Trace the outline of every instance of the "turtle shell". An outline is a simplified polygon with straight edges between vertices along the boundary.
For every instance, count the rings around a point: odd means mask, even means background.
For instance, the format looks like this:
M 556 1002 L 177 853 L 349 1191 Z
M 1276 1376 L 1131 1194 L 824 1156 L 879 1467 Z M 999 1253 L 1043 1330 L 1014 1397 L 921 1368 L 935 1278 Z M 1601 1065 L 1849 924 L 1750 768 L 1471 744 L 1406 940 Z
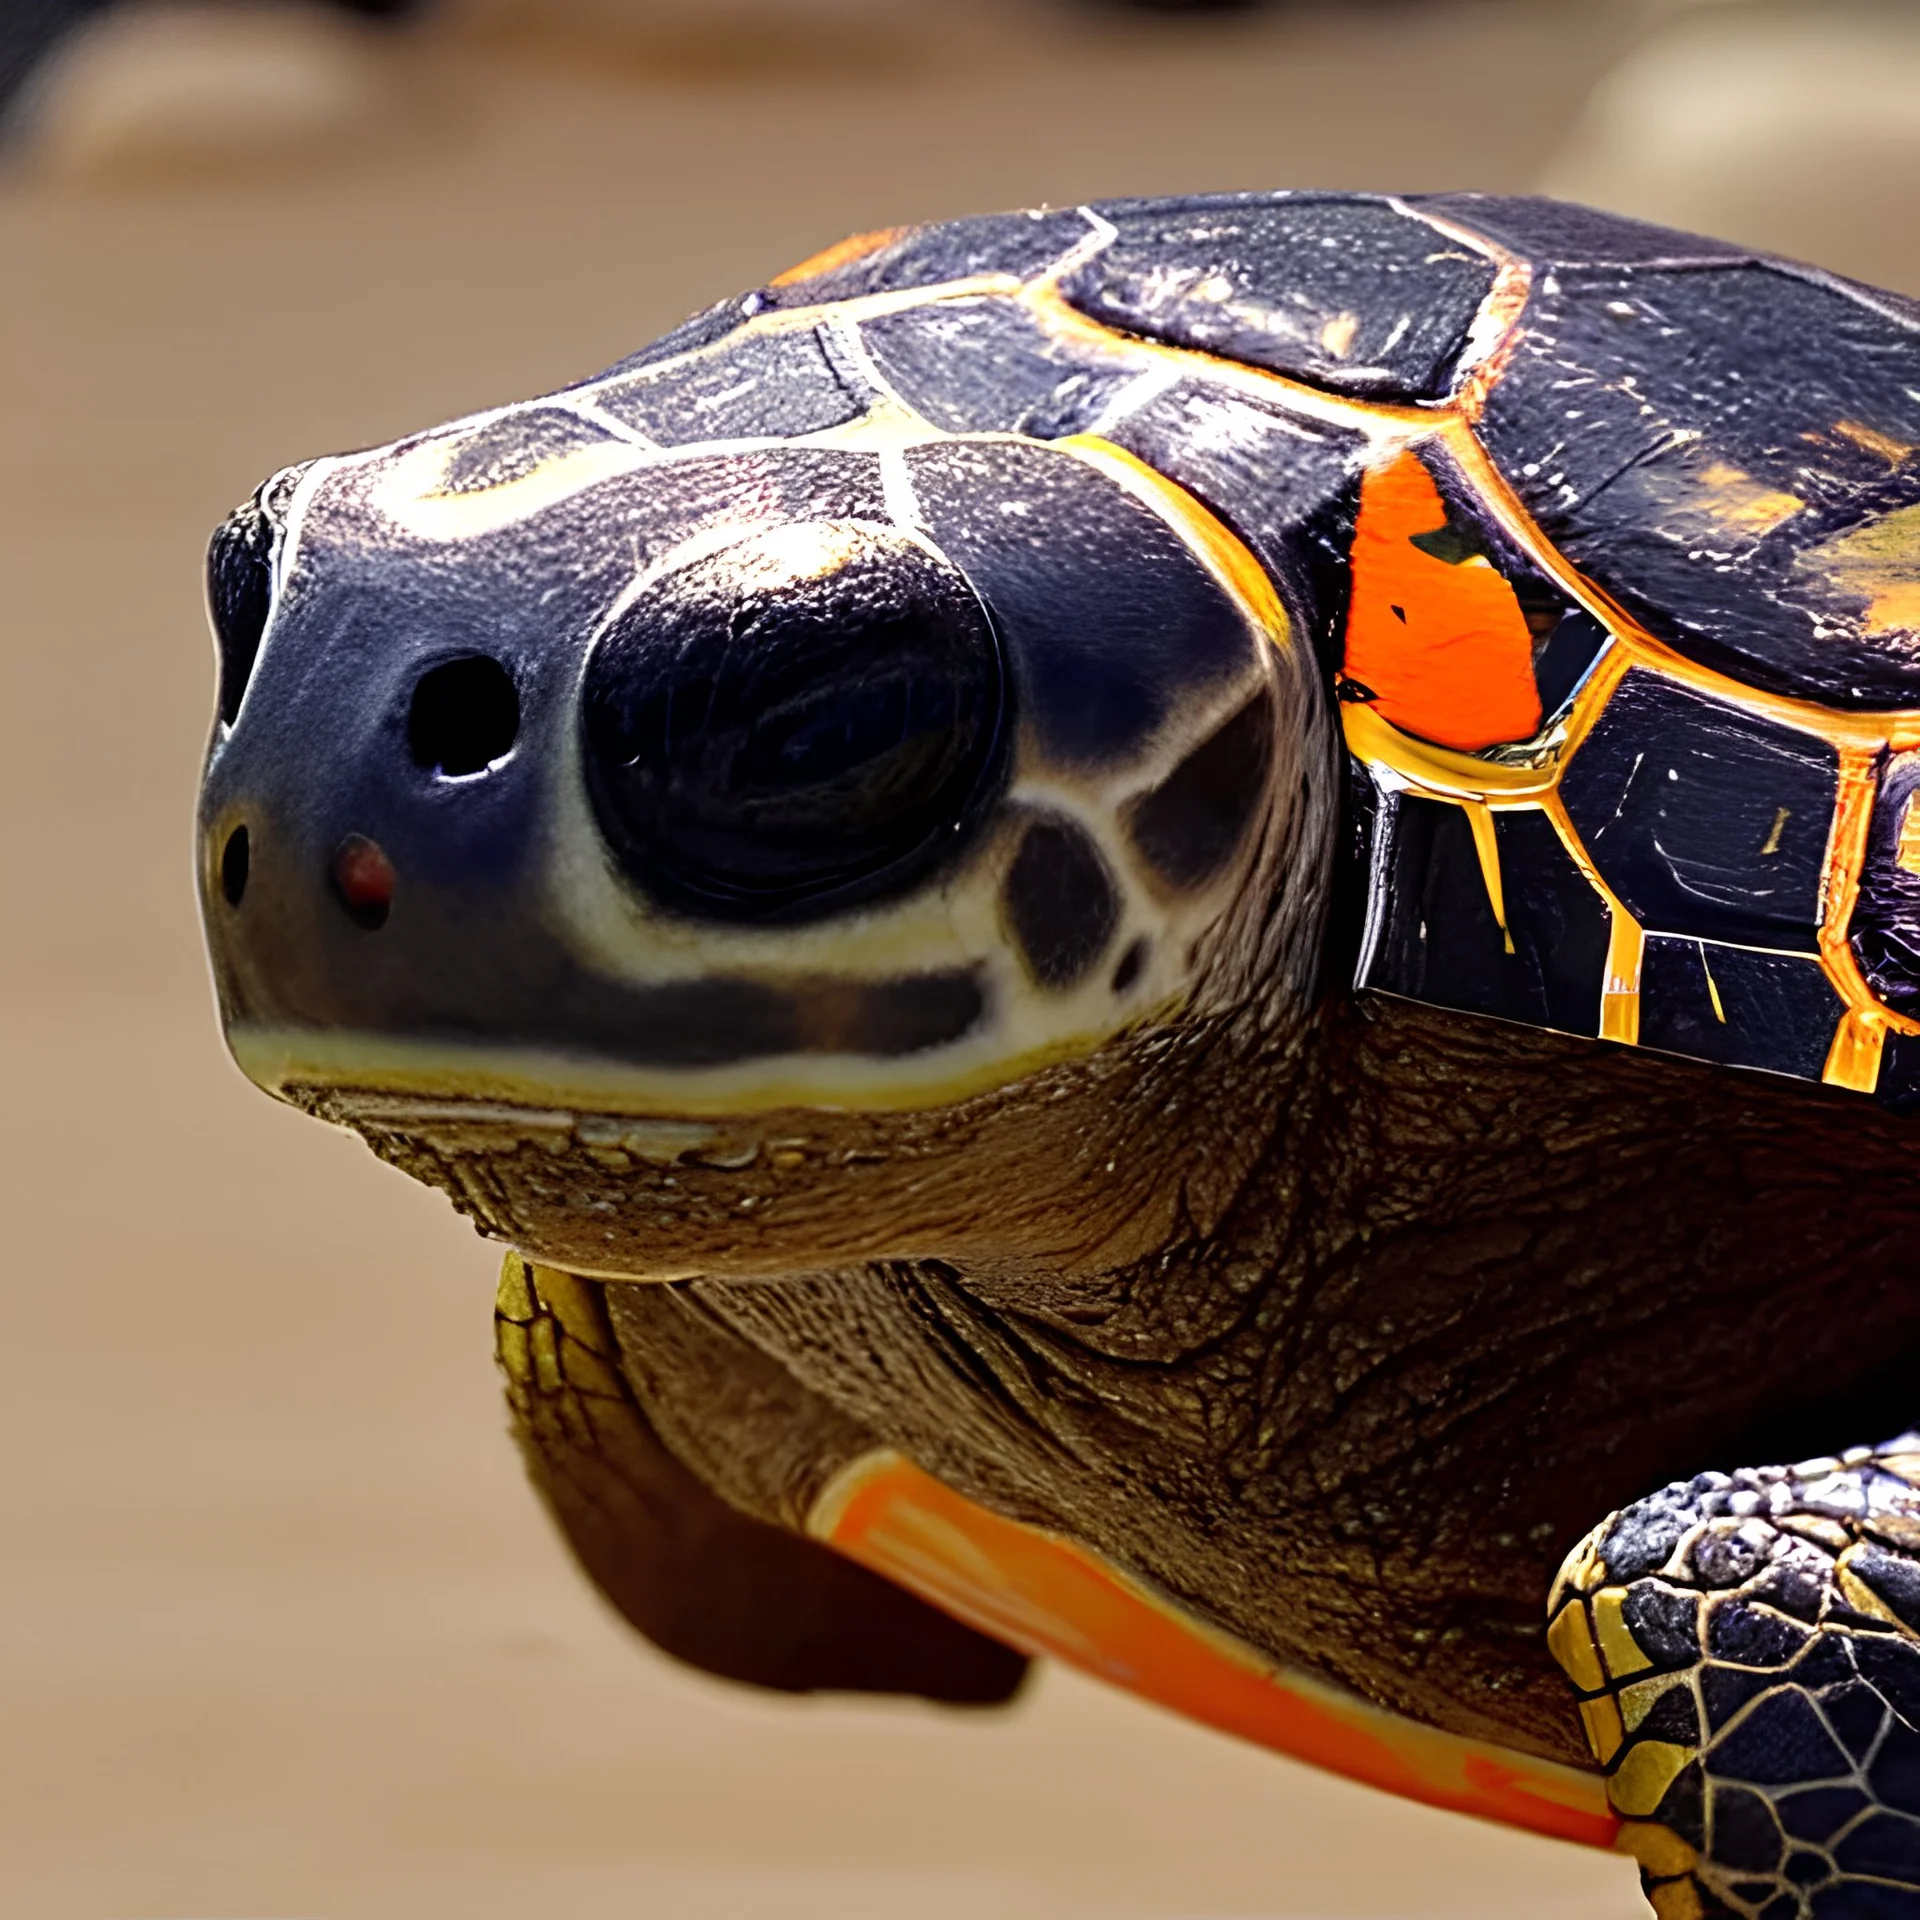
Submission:
M 278 475 L 216 537 L 212 578 L 223 694 L 202 802 L 203 896 L 234 1051 L 262 1085 L 347 1124 L 513 1245 L 628 1285 L 600 1323 L 568 1276 L 509 1284 L 502 1353 L 526 1394 L 653 1380 L 642 1354 L 688 1355 L 679 1423 L 720 1461 L 756 1453 L 702 1395 L 746 1354 L 792 1375 L 748 1421 L 776 1461 L 816 1398 L 876 1471 L 805 1495 L 814 1536 L 1033 1644 L 1095 1649 L 1130 1685 L 1406 1792 L 1587 1839 L 1613 1831 L 1596 1785 L 1481 1749 L 1577 1756 L 1545 1646 L 1516 1632 L 1565 1512 L 1765 1408 L 1884 1391 L 1877 1370 L 1911 1344 L 1907 1296 L 1855 1280 L 1905 1228 L 1881 1171 L 1907 1149 L 1867 1111 L 1790 1127 L 1752 1085 L 1633 1072 L 1600 1054 L 1543 1089 L 1576 1048 L 1490 1045 L 1466 1071 L 1434 1054 L 1380 1158 L 1345 1156 L 1337 1074 L 1268 1138 L 1288 1088 L 1232 1051 L 1270 1007 L 1300 1012 L 1326 955 L 1362 990 L 1920 1105 L 1920 312 L 1812 269 L 1546 202 L 1299 193 L 1091 205 L 862 236 L 706 313 L 600 376 L 423 435 Z M 1648 1129 L 1622 1199 L 1575 1213 L 1558 1186 L 1473 1185 L 1459 1224 L 1422 1217 L 1452 1148 L 1492 1169 L 1647 1088 L 1675 1119 Z M 1396 1737 L 1311 1684 L 1268 1684 L 1282 1658 L 1448 1733 Z M 1336 776 L 1343 766 L 1347 921 L 1322 945 Z M 1366 1018 L 1329 1032 L 1446 1035 L 1457 1022 Z M 1042 1562 L 1006 1511 L 1058 1530 Z M 1227 1673 L 1218 1628 L 1265 1652 Z M 1619 1136 L 1603 1127 L 1572 1150 L 1596 1167 Z M 1495 1216 L 1525 1250 L 1483 1258 Z M 1045 1640 L 1033 1592 L 1066 1594 Z M 970 1521 L 927 1474 L 983 1503 Z
M 1355 984 L 1446 1006 L 1909 1100 L 1920 1097 L 1920 814 L 1908 819 L 1920 755 L 1920 308 L 1816 269 L 1572 206 L 1502 197 L 1267 193 L 1108 203 L 862 236 L 693 321 L 626 368 L 656 392 L 678 354 L 734 336 L 705 377 L 720 385 L 752 366 L 786 410 L 824 423 L 861 384 L 943 432 L 1113 441 L 1188 489 L 1244 540 L 1321 646 L 1345 719 L 1361 909 Z
M 660 846 L 647 797 L 595 791 L 642 884 L 712 917 L 785 923 L 906 894 L 967 843 L 957 828 L 1056 791 L 1138 793 L 1092 840 L 1055 824 L 1013 881 L 986 966 L 1049 1046 L 1121 1030 L 1148 1001 L 1187 990 L 1178 968 L 1241 885 L 1234 857 L 1280 778 L 1258 715 L 1230 731 L 1268 608 L 1319 654 L 1289 658 L 1288 746 L 1329 786 L 1317 703 L 1332 693 L 1347 747 L 1347 928 L 1334 931 L 1357 988 L 1920 1104 L 1920 354 L 1920 308 L 1812 268 L 1545 200 L 1295 192 L 1103 203 L 862 235 L 714 308 L 591 380 L 332 467 L 336 570 L 378 554 L 389 599 L 402 547 L 419 563 L 420 634 L 459 626 L 434 543 L 473 534 L 460 578 L 527 704 L 531 767 L 571 696 L 534 694 L 576 670 L 555 632 L 585 633 L 627 572 L 714 531 L 830 522 L 930 539 L 979 590 L 1033 759 L 1007 774 L 995 685 L 945 691 L 980 722 L 952 777 L 819 867 L 773 877 Z M 431 1018 L 541 1046 L 597 1045 L 617 1029 L 629 1054 L 679 1071 L 688 1043 L 679 999 L 613 1005 L 511 888 L 530 883 L 498 847 L 533 845 L 528 795 L 499 780 L 464 813 L 523 955 L 480 970 L 450 921 L 447 963 L 384 985 L 356 962 L 294 1011 L 412 1034 Z M 962 1041 L 991 1053 L 982 992 L 951 968 L 889 980 L 852 1023 L 788 1001 L 722 1022 L 726 1062 L 792 1053 L 802 1031 L 894 1061 Z M 230 524 L 214 556 L 228 725 L 254 676 L 271 548 L 266 505 Z M 367 731 L 378 704 L 344 668 L 254 704 L 253 735 Z M 417 463 L 436 477 L 409 533 L 379 503 Z M 213 823 L 238 772 L 220 761 L 204 802 Z M 453 856 L 439 838 L 411 855 L 421 873 Z M 520 590 L 560 555 L 546 599 Z

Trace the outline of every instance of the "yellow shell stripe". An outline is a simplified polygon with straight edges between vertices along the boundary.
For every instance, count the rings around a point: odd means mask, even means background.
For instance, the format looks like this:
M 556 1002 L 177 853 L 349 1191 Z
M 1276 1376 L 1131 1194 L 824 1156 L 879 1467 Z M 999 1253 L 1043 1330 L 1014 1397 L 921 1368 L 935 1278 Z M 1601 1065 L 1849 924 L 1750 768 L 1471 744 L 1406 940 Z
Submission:
M 1257 625 L 1275 647 L 1286 651 L 1291 645 L 1290 623 L 1273 584 L 1250 549 L 1196 498 L 1141 459 L 1117 445 L 1091 435 L 1076 435 L 1051 443 L 1062 450 L 1069 450 L 1116 482 L 1176 529 L 1245 615 Z
M 1504 928 L 1504 902 L 1491 815 L 1502 809 L 1533 808 L 1545 813 L 1565 850 L 1607 907 L 1611 929 L 1599 1029 L 1601 1038 L 1637 1044 L 1642 929 L 1602 879 L 1558 797 L 1558 770 L 1593 726 L 1630 667 L 1644 667 L 1723 703 L 1827 742 L 1839 758 L 1837 797 L 1823 860 L 1816 957 L 1844 1007 L 1822 1071 L 1826 1083 L 1872 1092 L 1888 1032 L 1920 1033 L 1920 1021 L 1896 1012 L 1876 997 L 1851 952 L 1847 925 L 1857 899 L 1880 754 L 1920 746 L 1920 708 L 1851 716 L 1807 700 L 1773 694 L 1686 659 L 1658 639 L 1565 560 L 1519 501 L 1478 440 L 1474 422 L 1517 341 L 1530 278 L 1525 265 L 1479 238 L 1438 222 L 1440 228 L 1495 259 L 1496 279 L 1469 348 L 1473 356 L 1458 396 L 1447 406 L 1411 406 L 1352 400 L 1247 363 L 1118 332 L 1071 307 L 1059 290 L 1059 271 L 1030 282 L 991 272 L 949 282 L 782 309 L 757 325 L 807 328 L 830 316 L 854 320 L 923 305 L 995 293 L 1020 304 L 1053 337 L 1087 351 L 1196 377 L 1216 391 L 1282 405 L 1290 415 L 1352 431 L 1370 443 L 1377 464 L 1424 444 L 1444 449 L 1478 494 L 1486 510 L 1543 575 L 1604 625 L 1612 638 L 1555 737 L 1539 742 L 1538 767 L 1522 768 L 1440 748 L 1396 729 L 1358 702 L 1341 707 L 1347 743 L 1356 757 L 1411 793 L 1461 806 L 1470 817 L 1490 903 Z M 1152 504 L 1190 529 L 1218 529 L 1228 547 L 1240 546 L 1203 506 L 1162 476 Z M 1070 443 L 1080 457 L 1151 472 L 1131 456 L 1086 434 Z M 1208 550 L 1210 564 L 1244 592 L 1244 567 Z M 1792 512 L 1796 503 L 1745 501 L 1742 511 Z M 846 244 L 856 258 L 890 239 L 881 234 Z M 815 262 L 779 277 L 783 287 L 805 282 Z
M 1147 357 L 1222 389 L 1282 403 L 1291 414 L 1346 428 L 1369 440 L 1380 462 L 1418 445 L 1435 444 L 1451 457 L 1497 522 L 1541 572 L 1608 629 L 1612 641 L 1579 694 L 1558 739 L 1542 747 L 1540 768 L 1519 768 L 1440 748 L 1398 730 L 1357 702 L 1341 709 L 1348 746 L 1362 762 L 1386 771 L 1409 792 L 1462 806 L 1470 814 L 1491 905 L 1504 928 L 1503 899 L 1490 815 L 1501 808 L 1534 808 L 1546 813 L 1566 851 L 1608 907 L 1611 930 L 1599 1036 L 1637 1044 L 1641 928 L 1600 876 L 1557 794 L 1559 769 L 1593 726 L 1630 667 L 1641 666 L 1729 705 L 1828 742 L 1839 759 L 1837 798 L 1823 862 L 1817 942 L 1819 964 L 1845 1007 L 1827 1056 L 1822 1080 L 1858 1091 L 1874 1090 L 1887 1033 L 1920 1033 L 1920 1021 L 1895 1012 L 1874 995 L 1850 948 L 1847 925 L 1858 894 L 1880 754 L 1920 746 L 1920 708 L 1854 715 L 1758 688 L 1685 658 L 1661 641 L 1565 560 L 1516 497 L 1473 431 L 1485 395 L 1514 344 L 1525 295 L 1525 269 L 1504 258 L 1492 300 L 1506 331 L 1484 348 L 1453 405 L 1432 408 L 1352 401 L 1266 370 L 1191 349 L 1119 334 L 1070 307 L 1051 278 L 1004 290 L 1057 337 L 1097 350 Z M 917 292 L 919 300 L 950 298 L 985 290 L 977 280 Z M 846 310 L 892 309 L 909 299 L 895 293 L 843 303 Z
M 1638 665 L 1766 720 L 1822 739 L 1834 749 L 1838 763 L 1836 801 L 1822 866 L 1818 944 L 1819 962 L 1845 1008 L 1824 1064 L 1823 1081 L 1865 1092 L 1874 1091 L 1887 1032 L 1920 1033 L 1920 1021 L 1898 1014 L 1878 999 L 1861 972 L 1848 940 L 1848 923 L 1857 897 L 1874 797 L 1876 761 L 1882 753 L 1920 747 L 1920 709 L 1861 715 L 1841 714 L 1815 702 L 1772 694 L 1685 658 L 1649 633 L 1566 562 L 1525 512 L 1463 418 L 1448 418 L 1437 436 L 1507 532 L 1545 573 L 1608 628 L 1613 642 L 1576 699 L 1541 792 L 1522 800 L 1488 782 L 1476 797 L 1482 806 L 1530 804 L 1544 808 L 1564 845 L 1607 903 L 1613 927 L 1601 1036 L 1630 1043 L 1637 1041 L 1639 928 L 1599 878 L 1557 795 L 1558 771 L 1592 728 L 1628 670 Z M 1354 744 L 1356 755 L 1392 769 L 1418 790 L 1420 763 L 1437 751 L 1375 719 L 1380 732 L 1371 754 Z M 1350 746 L 1362 706 L 1344 708 Z

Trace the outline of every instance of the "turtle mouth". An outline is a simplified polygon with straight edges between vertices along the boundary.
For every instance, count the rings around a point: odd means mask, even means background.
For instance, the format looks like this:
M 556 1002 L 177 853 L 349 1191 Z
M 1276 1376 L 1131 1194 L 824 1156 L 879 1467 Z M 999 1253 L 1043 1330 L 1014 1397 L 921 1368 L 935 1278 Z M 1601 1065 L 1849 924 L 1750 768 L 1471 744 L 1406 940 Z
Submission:
M 287 1098 L 302 1109 L 366 1135 L 382 1134 L 454 1152 L 499 1152 L 529 1146 L 557 1155 L 580 1150 L 608 1169 L 623 1171 L 640 1164 L 665 1169 L 696 1164 L 709 1170 L 744 1171 L 761 1157 L 764 1130 L 669 1118 L 600 1113 L 495 1100 L 435 1099 L 357 1089 L 322 1088 L 294 1083 L 283 1089 Z
M 1034 1244 L 1063 1259 L 1105 1257 L 1110 1241 L 1130 1249 L 1159 1231 L 1165 1160 L 1142 1145 L 1138 1110 L 1125 1090 L 1166 1069 L 1166 1036 L 1158 1030 L 1112 1040 L 1092 1059 L 1076 1054 L 1009 1081 L 1004 1059 L 971 1090 L 950 1087 L 917 1106 L 800 1101 L 725 1111 L 615 1099 L 581 1085 L 508 1086 L 499 1079 L 406 1086 L 364 1071 L 321 1077 L 283 1071 L 273 1091 L 309 1114 L 357 1133 L 378 1157 L 446 1196 L 484 1235 L 567 1271 L 610 1279 L 663 1282 L 699 1275 L 742 1280 L 831 1271 L 875 1260 L 960 1257 L 1000 1260 Z
M 834 1043 L 831 1031 L 814 1047 L 740 1045 L 740 1036 L 689 1031 L 664 1061 L 605 1052 L 457 1036 L 386 1034 L 349 1028 L 235 1019 L 227 1026 L 227 1043 L 240 1069 L 264 1092 L 355 1126 L 361 1117 L 522 1129 L 531 1138 L 567 1134 L 577 1125 L 667 1142 L 678 1127 L 689 1132 L 762 1128 L 770 1115 L 799 1111 L 874 1116 L 935 1110 L 1002 1088 L 1046 1067 L 1097 1052 L 1112 1036 L 1021 1031 L 989 1016 L 969 979 L 958 1032 L 938 1034 L 919 1046 L 864 1050 Z
M 443 1193 L 484 1235 L 571 1271 L 603 1278 L 666 1281 L 719 1272 L 765 1274 L 838 1263 L 870 1253 L 870 1237 L 913 1234 L 914 1189 L 880 1193 L 907 1162 L 924 1171 L 941 1131 L 941 1115 L 913 1116 L 922 1139 L 902 1150 L 897 1115 L 796 1111 L 700 1120 L 491 1098 L 460 1098 L 288 1081 L 280 1095 L 310 1114 L 357 1133 L 380 1159 Z
M 739 1245 L 759 1225 L 753 1210 L 801 1201 L 852 1158 L 834 1141 L 774 1120 L 694 1121 L 493 1100 L 427 1097 L 289 1083 L 282 1095 L 311 1115 L 357 1132 L 376 1156 L 444 1194 L 483 1234 L 529 1254 L 596 1277 L 672 1281 L 711 1271 L 716 1255 L 739 1257 Z M 761 1256 L 759 1266 L 786 1264 Z

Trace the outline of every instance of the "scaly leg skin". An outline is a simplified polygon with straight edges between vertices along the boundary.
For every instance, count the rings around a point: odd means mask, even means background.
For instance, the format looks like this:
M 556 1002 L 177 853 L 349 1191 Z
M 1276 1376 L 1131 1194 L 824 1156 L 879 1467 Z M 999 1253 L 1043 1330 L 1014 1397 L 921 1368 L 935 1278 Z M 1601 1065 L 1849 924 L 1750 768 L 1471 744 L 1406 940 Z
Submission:
M 1661 1920 L 1920 1920 L 1920 1432 L 1881 1446 L 1794 1466 L 1708 1474 L 1673 1484 L 1609 1517 L 1566 1560 L 1549 1601 L 1549 1645 L 1581 1695 L 1580 1712 L 1651 1903 Z

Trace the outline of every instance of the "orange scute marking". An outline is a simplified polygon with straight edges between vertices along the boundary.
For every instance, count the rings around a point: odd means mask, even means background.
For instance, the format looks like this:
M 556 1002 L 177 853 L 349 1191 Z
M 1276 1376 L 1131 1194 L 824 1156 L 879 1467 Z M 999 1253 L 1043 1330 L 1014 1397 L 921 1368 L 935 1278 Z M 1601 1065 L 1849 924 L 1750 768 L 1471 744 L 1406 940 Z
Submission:
M 1532 637 L 1511 584 L 1483 558 L 1452 564 L 1412 544 L 1414 537 L 1446 528 L 1447 511 L 1432 477 L 1417 455 L 1408 451 L 1364 476 L 1351 562 L 1351 590 L 1343 673 L 1371 693 L 1376 710 L 1399 730 L 1464 752 L 1529 738 L 1538 730 L 1542 713 L 1532 665 Z
M 851 236 L 821 251 L 775 276 L 768 284 L 777 287 L 785 287 L 809 280 L 866 257 L 896 242 L 911 230 L 904 226 L 871 231 Z
M 1406 1797 L 1568 1840 L 1608 1848 L 1619 1830 L 1600 1776 L 1405 1720 L 1310 1674 L 1284 1668 L 1191 1617 L 1081 1546 L 979 1507 L 895 1452 L 881 1451 L 852 1463 L 822 1495 L 808 1523 L 812 1534 L 966 1622 L 1034 1655 L 1050 1655 L 1223 1731 Z

